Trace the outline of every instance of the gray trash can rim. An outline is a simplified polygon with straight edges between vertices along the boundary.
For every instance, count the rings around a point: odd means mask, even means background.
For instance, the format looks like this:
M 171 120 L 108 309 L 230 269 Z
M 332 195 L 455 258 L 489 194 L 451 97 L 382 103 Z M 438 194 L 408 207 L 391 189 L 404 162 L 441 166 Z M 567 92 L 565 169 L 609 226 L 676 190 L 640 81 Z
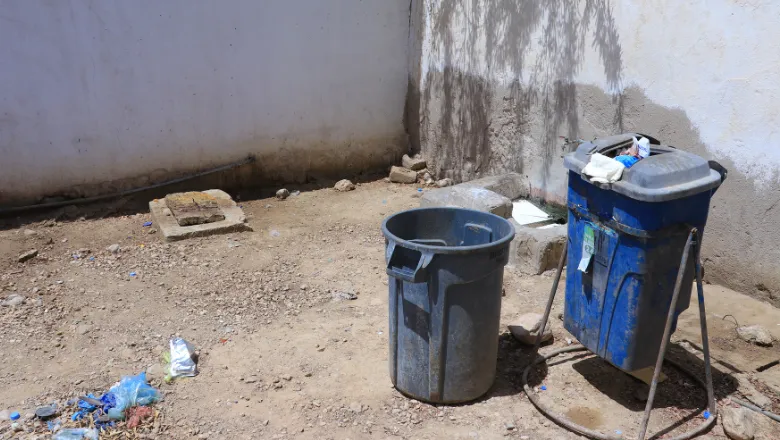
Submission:
M 504 218 L 491 213 L 463 208 L 449 207 L 430 207 L 428 208 L 418 208 L 402 211 L 394 214 L 386 218 L 382 224 L 382 231 L 386 238 L 392 240 L 403 247 L 422 252 L 438 254 L 463 254 L 478 251 L 483 251 L 504 246 L 514 238 L 515 234 L 514 226 Z M 403 239 L 390 232 L 387 225 L 393 219 L 398 216 L 418 211 L 437 211 L 446 212 L 459 211 L 464 213 L 473 214 L 477 217 L 492 217 L 506 223 L 511 229 L 510 233 L 496 241 L 484 244 L 468 246 L 439 246 L 416 243 Z

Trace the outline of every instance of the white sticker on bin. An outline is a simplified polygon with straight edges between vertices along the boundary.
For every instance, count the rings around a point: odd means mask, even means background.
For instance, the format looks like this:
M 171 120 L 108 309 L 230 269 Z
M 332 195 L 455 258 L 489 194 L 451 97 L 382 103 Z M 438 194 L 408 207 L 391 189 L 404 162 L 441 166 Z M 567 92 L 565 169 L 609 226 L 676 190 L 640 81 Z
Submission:
M 586 224 L 584 227 L 583 239 L 582 252 L 582 256 L 578 266 L 578 270 L 582 272 L 587 273 L 590 262 L 595 251 L 595 247 L 594 232 L 593 228 Z

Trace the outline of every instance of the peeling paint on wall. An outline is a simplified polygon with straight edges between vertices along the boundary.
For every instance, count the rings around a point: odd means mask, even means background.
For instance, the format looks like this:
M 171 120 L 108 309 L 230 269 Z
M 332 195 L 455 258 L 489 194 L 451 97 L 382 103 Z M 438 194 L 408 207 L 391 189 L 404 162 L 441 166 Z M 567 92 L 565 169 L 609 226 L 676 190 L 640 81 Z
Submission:
M 560 137 L 589 139 L 626 131 L 645 132 L 675 146 L 721 162 L 730 170 L 729 178 L 713 199 L 703 250 L 709 278 L 780 306 L 780 217 L 773 215 L 780 205 L 780 137 L 780 101 L 778 95 L 780 52 L 774 48 L 779 33 L 780 3 L 770 1 L 736 2 L 723 0 L 690 2 L 613 0 L 564 1 L 426 0 L 419 23 L 423 23 L 420 65 L 419 145 L 433 171 L 462 181 L 512 170 L 525 177 L 527 195 L 565 203 L 566 176 L 561 158 L 567 151 Z

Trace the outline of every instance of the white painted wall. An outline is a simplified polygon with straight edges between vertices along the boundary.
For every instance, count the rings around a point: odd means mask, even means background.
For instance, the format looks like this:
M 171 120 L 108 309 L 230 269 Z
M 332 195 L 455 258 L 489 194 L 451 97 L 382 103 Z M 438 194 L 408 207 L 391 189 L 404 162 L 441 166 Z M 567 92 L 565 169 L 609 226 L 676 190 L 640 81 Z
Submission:
M 242 158 L 251 153 L 266 153 L 289 147 L 331 149 L 348 156 L 349 149 L 384 148 L 379 141 L 396 139 L 403 134 L 402 120 L 407 81 L 408 0 L 165 0 L 60 0 L 5 0 L 0 7 L 0 202 L 49 194 L 77 185 L 97 184 L 154 173 L 159 176 L 217 165 Z
M 504 2 L 493 0 L 462 2 L 447 0 L 427 0 L 421 65 L 423 82 L 431 70 L 439 72 L 450 67 L 508 85 L 514 80 L 541 88 L 558 79 L 599 86 L 607 93 L 620 92 L 630 87 L 639 87 L 652 100 L 662 106 L 684 110 L 695 126 L 706 146 L 714 156 L 728 159 L 760 189 L 780 183 L 780 51 L 776 43 L 780 40 L 780 2 L 773 0 L 702 0 L 681 2 L 673 0 L 595 0 L 573 3 L 561 0 Z M 450 19 L 447 44 L 437 33 L 437 15 L 453 5 L 456 10 Z M 608 73 L 603 50 L 619 50 L 621 61 L 618 78 Z M 598 34 L 612 25 L 619 47 L 608 48 L 596 42 L 610 39 L 608 35 Z M 571 41 L 550 35 L 563 36 L 575 26 L 577 38 Z M 563 44 L 570 44 L 575 62 L 560 55 L 570 49 Z M 596 10 L 603 7 L 607 13 L 585 12 L 588 3 Z M 577 3 L 580 7 L 573 14 L 569 5 Z M 487 42 L 491 30 L 499 37 Z M 599 22 L 606 15 L 613 23 Z M 565 73 L 568 68 L 574 68 L 572 76 Z M 538 13 L 538 19 L 527 18 Z M 552 50 L 547 42 L 556 44 Z

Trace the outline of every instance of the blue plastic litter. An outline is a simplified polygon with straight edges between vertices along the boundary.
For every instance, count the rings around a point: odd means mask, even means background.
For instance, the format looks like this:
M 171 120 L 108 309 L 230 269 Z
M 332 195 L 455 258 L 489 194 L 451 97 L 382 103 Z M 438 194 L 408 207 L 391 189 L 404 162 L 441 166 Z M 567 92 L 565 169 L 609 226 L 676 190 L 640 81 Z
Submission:
M 422 188 L 418 188 L 417 191 L 419 192 L 423 192 L 423 189 Z
M 90 261 L 94 261 L 95 259 L 95 257 L 93 256 L 91 256 L 87 259 Z
M 101 401 L 102 405 L 98 407 L 83 400 L 78 400 L 77 406 L 81 409 L 72 415 L 71 419 L 74 421 L 79 420 L 91 414 L 97 426 L 102 427 L 109 426 L 113 426 L 113 422 L 109 423 L 103 422 L 99 422 L 98 419 L 100 415 L 107 414 L 108 410 L 114 407 L 116 403 L 116 399 L 113 393 L 109 392 L 98 398 L 90 393 L 86 397 Z
M 55 434 L 52 438 L 54 440 L 99 440 L 99 434 L 97 429 L 91 428 L 67 428 L 61 430 Z
M 21 418 L 20 413 L 16 412 L 12 412 L 10 415 L 10 420 L 15 421 Z
M 707 410 L 706 410 L 703 412 L 703 416 L 705 419 L 709 419 L 711 415 L 711 413 Z
M 137 275 L 135 271 L 131 272 L 128 274 L 132 277 L 135 277 Z
M 543 391 L 546 391 L 547 389 L 548 388 L 544 385 L 543 385 L 539 388 Z
M 58 430 L 61 426 L 61 420 L 57 419 L 52 421 L 47 421 L 47 427 L 50 431 L 54 431 Z
M 630 168 L 635 164 L 637 163 L 639 159 L 635 157 L 628 155 L 619 155 L 621 156 L 616 156 L 615 159 L 616 160 L 621 163 L 626 167 L 624 168 Z
M 113 420 L 124 420 L 126 409 L 133 406 L 147 406 L 158 401 L 162 400 L 162 394 L 148 383 L 146 379 L 146 373 L 143 372 L 136 376 L 126 376 L 121 379 L 119 383 L 110 388 L 109 392 L 114 395 L 116 399 L 115 406 L 107 411 L 108 416 Z
M 622 431 L 618 430 L 615 431 L 616 435 L 622 435 Z
M 148 221 L 143 224 L 143 227 L 148 227 L 152 226 L 153 222 L 152 221 Z

